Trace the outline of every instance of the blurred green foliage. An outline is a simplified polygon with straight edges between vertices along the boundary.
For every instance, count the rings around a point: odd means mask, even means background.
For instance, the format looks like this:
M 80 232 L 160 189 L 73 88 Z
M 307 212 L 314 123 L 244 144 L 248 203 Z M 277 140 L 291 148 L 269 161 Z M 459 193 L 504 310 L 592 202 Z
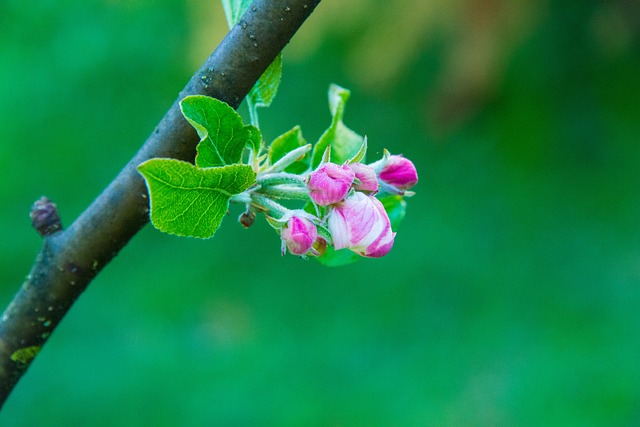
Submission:
M 414 159 L 421 178 L 390 255 L 334 269 L 280 254 L 278 237 L 262 222 L 246 231 L 234 222 L 234 210 L 211 241 L 174 238 L 146 227 L 95 280 L 51 338 L 0 413 L 2 426 L 399 425 L 640 425 L 640 133 L 640 12 L 635 2 L 487 0 L 428 1 L 324 0 L 284 53 L 284 78 L 273 106 L 260 114 L 267 141 L 300 123 L 306 139 L 313 142 L 327 126 L 326 89 L 332 81 L 352 90 L 346 123 L 369 140 L 371 160 L 385 148 Z M 64 223 L 69 224 L 110 181 L 146 138 L 192 73 L 227 30 L 221 6 L 210 1 L 78 0 L 21 2 L 10 0 L 0 3 L 0 206 L 0 298 L 7 305 L 41 245 L 26 215 L 31 203 L 44 194 L 58 203 Z

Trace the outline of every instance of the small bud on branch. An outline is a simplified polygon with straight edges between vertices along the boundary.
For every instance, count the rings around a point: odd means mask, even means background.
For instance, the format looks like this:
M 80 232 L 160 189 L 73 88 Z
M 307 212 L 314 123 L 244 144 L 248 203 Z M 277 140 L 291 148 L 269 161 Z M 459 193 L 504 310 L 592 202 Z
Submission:
M 31 206 L 30 216 L 32 225 L 40 235 L 44 237 L 52 234 L 58 231 L 62 230 L 62 226 L 58 211 L 56 204 L 46 197 L 44 195 Z

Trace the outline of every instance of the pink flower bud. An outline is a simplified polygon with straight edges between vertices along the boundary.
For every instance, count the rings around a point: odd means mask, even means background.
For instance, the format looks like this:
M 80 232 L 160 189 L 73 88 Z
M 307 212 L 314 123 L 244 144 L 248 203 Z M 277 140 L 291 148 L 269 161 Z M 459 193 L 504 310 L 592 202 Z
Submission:
M 394 186 L 402 190 L 407 190 L 413 186 L 418 182 L 418 178 L 416 168 L 410 160 L 398 155 L 390 155 L 383 167 L 379 172 L 379 177 L 381 181 Z
M 304 255 L 311 249 L 317 238 L 317 228 L 310 220 L 296 216 L 292 216 L 287 223 L 287 225 L 282 229 L 281 236 L 283 244 L 282 249 L 283 255 L 285 252 L 285 246 L 293 255 Z
M 334 204 L 339 202 L 344 199 L 348 192 L 355 177 L 354 172 L 346 165 L 339 166 L 333 163 L 324 163 L 311 173 L 308 185 L 310 196 L 316 204 L 323 206 Z
M 392 248 L 396 232 L 392 232 L 389 218 L 381 202 L 375 198 L 356 191 L 343 202 L 335 206 L 330 213 L 328 220 L 328 227 L 333 239 L 333 243 L 336 250 L 347 248 L 365 257 L 381 257 L 387 254 Z
M 376 174 L 373 168 L 367 165 L 359 163 L 356 163 L 348 165 L 355 174 L 355 178 L 356 178 L 361 182 L 354 186 L 354 190 L 375 192 L 378 191 L 379 186 Z

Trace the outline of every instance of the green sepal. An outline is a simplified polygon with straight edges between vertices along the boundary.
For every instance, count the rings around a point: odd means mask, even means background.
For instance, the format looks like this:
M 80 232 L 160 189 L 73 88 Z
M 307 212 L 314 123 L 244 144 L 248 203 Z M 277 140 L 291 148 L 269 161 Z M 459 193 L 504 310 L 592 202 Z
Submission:
M 201 139 L 197 147 L 196 166 L 203 168 L 228 165 L 240 162 L 243 150 L 249 141 L 253 144 L 252 132 L 244 124 L 240 115 L 226 103 L 211 97 L 200 95 L 192 95 L 184 98 L 180 103 L 181 110 L 185 118 L 196 130 Z
M 269 146 L 268 153 L 269 164 L 273 165 L 276 162 L 290 152 L 307 144 L 307 143 L 303 136 L 299 126 L 295 126 L 295 127 L 276 138 Z M 309 167 L 309 156 L 305 155 L 304 156 L 285 168 L 284 171 L 290 173 L 299 174 L 305 172 Z
M 330 162 L 331 158 L 331 145 L 327 145 L 326 148 L 323 153 L 319 164 L 322 164 Z
M 363 139 L 363 140 L 362 144 L 359 150 L 353 157 L 349 159 L 348 163 L 350 164 L 357 163 L 362 163 L 365 161 L 367 149 L 367 139 L 366 135 Z
M 230 197 L 244 191 L 254 184 L 256 176 L 250 166 L 238 164 L 208 168 L 199 168 L 187 162 L 171 159 L 150 159 L 138 166 L 138 170 L 144 178 L 150 195 L 150 219 L 156 229 L 170 234 L 208 239 L 214 235 L 227 211 Z
M 347 127 L 343 122 L 345 106 L 350 96 L 350 91 L 334 84 L 329 87 L 329 105 L 332 116 L 332 122 L 328 129 L 324 132 L 315 146 L 312 157 L 312 168 L 316 168 L 322 161 L 323 154 L 328 146 L 331 146 L 331 162 L 341 164 L 356 156 L 363 144 L 363 137 Z
M 285 224 L 284 222 L 267 215 L 265 215 L 268 224 L 273 228 L 279 233 L 280 233 Z

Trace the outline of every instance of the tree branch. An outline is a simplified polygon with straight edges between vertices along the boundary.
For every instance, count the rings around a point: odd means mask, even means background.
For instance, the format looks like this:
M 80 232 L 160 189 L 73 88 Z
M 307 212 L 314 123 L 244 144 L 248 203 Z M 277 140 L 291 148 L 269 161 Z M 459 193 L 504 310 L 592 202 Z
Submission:
M 215 97 L 237 108 L 255 82 L 288 42 L 321 0 L 255 0 L 247 12 L 190 80 L 140 150 L 111 183 L 67 230 L 62 230 L 55 205 L 44 198 L 34 204 L 31 215 L 34 226 L 44 237 L 43 246 L 22 286 L 0 319 L 0 407 L 65 314 L 95 276 L 148 221 L 148 200 L 144 181 L 136 170 L 137 166 L 150 158 L 167 157 L 193 161 L 198 138 L 193 128 L 183 119 L 178 102 L 187 95 L 201 94 Z

